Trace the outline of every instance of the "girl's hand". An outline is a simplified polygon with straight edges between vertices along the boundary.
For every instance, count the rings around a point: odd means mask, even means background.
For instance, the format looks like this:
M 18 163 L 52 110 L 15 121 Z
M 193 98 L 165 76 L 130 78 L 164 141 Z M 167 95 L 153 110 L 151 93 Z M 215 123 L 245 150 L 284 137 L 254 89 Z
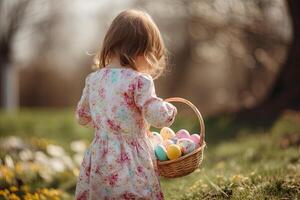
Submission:
M 91 119 L 88 117 L 82 117 L 80 120 L 80 124 L 88 124 L 89 123 Z

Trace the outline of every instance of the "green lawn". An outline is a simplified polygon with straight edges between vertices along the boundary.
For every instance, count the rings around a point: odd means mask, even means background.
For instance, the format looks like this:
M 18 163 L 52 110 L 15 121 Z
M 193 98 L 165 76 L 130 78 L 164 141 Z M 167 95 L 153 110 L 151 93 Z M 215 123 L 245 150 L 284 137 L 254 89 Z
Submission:
M 267 128 L 257 125 L 253 122 L 245 123 L 239 123 L 230 116 L 224 116 L 206 119 L 207 135 L 207 145 L 202 166 L 193 173 L 182 178 L 172 179 L 161 179 L 163 189 L 166 199 L 300 199 L 300 114 L 291 112 L 284 115 Z M 72 111 L 67 110 L 44 111 L 40 110 L 23 110 L 16 115 L 0 114 L 0 168 L 0 199 L 12 199 L 12 194 L 19 196 L 39 194 L 47 199 L 53 199 L 57 197 L 65 199 L 72 199 L 72 194 L 74 190 L 78 171 L 78 163 L 60 170 L 59 165 L 56 173 L 51 171 L 47 174 L 43 174 L 44 168 L 32 159 L 26 160 L 26 169 L 24 158 L 25 153 L 16 148 L 12 150 L 6 143 L 7 138 L 12 135 L 20 137 L 24 147 L 22 151 L 27 148 L 31 152 L 39 152 L 38 155 L 45 154 L 52 161 L 56 159 L 56 154 L 52 155 L 49 146 L 62 147 L 65 151 L 66 156 L 74 160 L 77 154 L 70 147 L 70 143 L 75 140 L 82 140 L 87 144 L 91 141 L 93 134 L 92 130 L 80 127 L 75 122 Z M 188 128 L 192 132 L 197 132 L 198 128 L 197 123 L 187 117 L 183 117 L 177 120 L 173 127 L 176 131 L 181 127 Z M 9 164 L 12 159 L 15 166 L 10 168 L 2 164 Z
M 229 141 L 225 141 L 217 145 L 212 146 L 208 145 L 204 161 L 201 169 L 186 177 L 175 180 L 163 180 L 163 186 L 167 199 L 300 199 L 300 121 L 293 116 L 288 115 L 283 117 L 274 124 L 270 129 L 263 133 L 258 132 L 251 135 L 241 135 L 234 139 Z

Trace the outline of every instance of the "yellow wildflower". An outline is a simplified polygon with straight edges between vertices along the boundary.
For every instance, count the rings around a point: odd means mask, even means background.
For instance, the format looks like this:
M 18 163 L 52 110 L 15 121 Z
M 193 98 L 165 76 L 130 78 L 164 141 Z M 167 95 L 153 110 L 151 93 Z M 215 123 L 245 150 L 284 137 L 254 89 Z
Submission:
M 5 189 L 6 190 L 0 190 L 0 197 L 4 197 L 7 198 L 7 196 L 9 193 L 9 191 Z
M 234 175 L 231 177 L 231 181 L 237 184 L 240 183 L 242 183 L 249 180 L 249 178 L 242 175 Z
M 15 186 L 10 186 L 10 191 L 14 192 L 18 191 L 18 188 Z
M 15 168 L 16 174 L 20 174 L 19 175 L 23 173 L 24 169 L 23 170 L 23 165 L 20 163 L 16 163 Z
M 8 196 L 8 199 L 11 200 L 21 200 L 16 194 L 12 193 Z
M 12 183 L 14 179 L 14 174 L 12 170 L 6 166 L 0 166 L 0 178 L 4 178 L 5 181 L 9 183 Z
M 32 194 L 30 193 L 26 193 L 24 197 L 24 200 L 40 200 L 39 195 L 36 193 Z
M 22 189 L 25 193 L 28 192 L 29 192 L 30 188 L 28 185 L 23 185 L 22 187 L 21 185 L 21 191 Z

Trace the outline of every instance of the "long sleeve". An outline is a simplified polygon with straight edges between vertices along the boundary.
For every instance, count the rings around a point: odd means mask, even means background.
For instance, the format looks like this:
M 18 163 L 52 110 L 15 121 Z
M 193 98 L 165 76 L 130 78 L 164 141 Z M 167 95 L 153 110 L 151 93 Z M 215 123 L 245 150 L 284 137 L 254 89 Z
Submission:
M 85 80 L 85 87 L 84 87 L 80 101 L 78 102 L 75 114 L 77 120 L 80 125 L 91 125 L 92 121 L 91 116 L 89 102 L 89 76 L 87 76 Z
M 143 116 L 149 124 L 157 128 L 160 128 L 166 126 L 170 126 L 173 122 L 177 113 L 177 111 L 176 107 L 160 98 L 156 96 L 155 89 L 152 77 L 148 75 L 144 74 L 138 76 L 136 80 L 135 95 L 135 102 L 137 106 L 141 111 Z

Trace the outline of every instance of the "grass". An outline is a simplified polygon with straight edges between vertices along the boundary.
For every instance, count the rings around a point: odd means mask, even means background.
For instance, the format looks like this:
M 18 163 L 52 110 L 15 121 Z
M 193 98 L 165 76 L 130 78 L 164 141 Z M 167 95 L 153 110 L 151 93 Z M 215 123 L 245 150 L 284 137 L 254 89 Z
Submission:
M 229 141 L 223 142 L 215 146 L 208 146 L 203 163 L 202 168 L 193 173 L 188 176 L 174 180 L 162 180 L 162 185 L 167 199 L 300 199 L 300 150 L 299 146 L 300 142 L 300 121 L 293 115 L 288 114 L 278 120 L 270 129 L 265 132 L 256 132 L 249 135 L 241 134 L 236 138 Z M 293 137 L 295 141 L 286 141 Z M 239 130 L 243 133 L 243 129 Z
M 246 123 L 239 123 L 230 116 L 222 116 L 206 119 L 207 136 L 206 139 L 208 145 L 205 151 L 205 155 L 202 167 L 191 174 L 182 178 L 172 179 L 161 179 L 162 186 L 166 199 L 284 199 L 300 199 L 300 114 L 290 112 L 285 114 L 268 128 L 260 126 L 253 125 L 253 122 Z M 62 146 L 68 151 L 70 142 L 74 140 L 83 139 L 90 142 L 93 137 L 93 132 L 89 129 L 83 128 L 76 124 L 73 116 L 71 110 L 40 111 L 42 110 L 23 110 L 17 116 L 0 113 L 0 138 L 12 135 L 16 135 L 21 136 L 25 140 L 29 140 L 36 137 L 45 139 L 49 143 L 54 143 Z M 199 127 L 190 118 L 185 117 L 177 120 L 173 127 L 176 130 L 183 127 L 188 127 L 191 132 L 197 132 Z

